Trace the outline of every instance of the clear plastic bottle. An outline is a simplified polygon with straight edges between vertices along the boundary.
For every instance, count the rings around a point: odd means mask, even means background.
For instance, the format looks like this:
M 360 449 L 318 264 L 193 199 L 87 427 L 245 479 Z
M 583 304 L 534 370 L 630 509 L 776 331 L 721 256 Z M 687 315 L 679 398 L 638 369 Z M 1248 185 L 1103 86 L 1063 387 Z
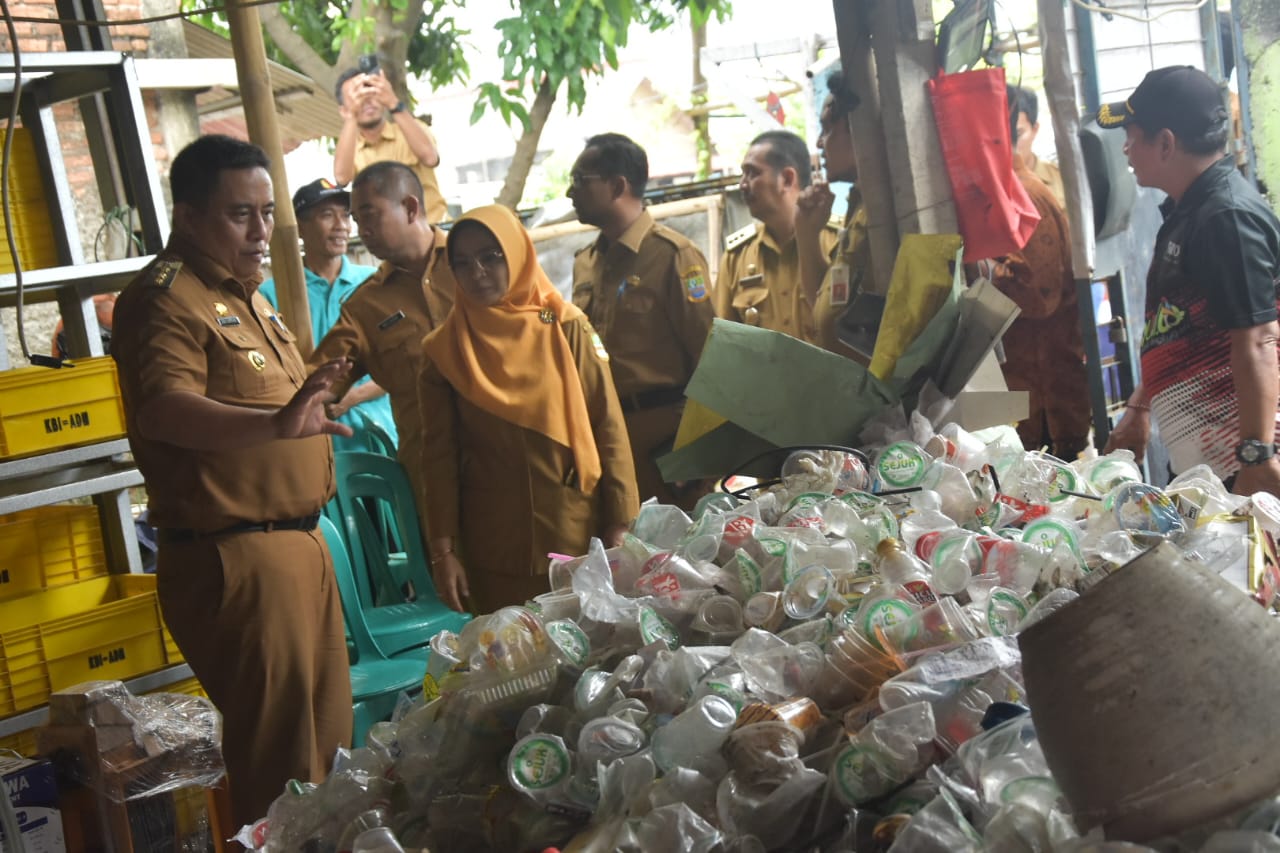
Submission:
M 876 549 L 878 570 L 885 580 L 904 589 L 912 602 L 921 607 L 927 607 L 937 602 L 937 597 L 931 585 L 931 577 L 928 567 L 908 551 L 898 539 L 887 538 L 880 541 Z

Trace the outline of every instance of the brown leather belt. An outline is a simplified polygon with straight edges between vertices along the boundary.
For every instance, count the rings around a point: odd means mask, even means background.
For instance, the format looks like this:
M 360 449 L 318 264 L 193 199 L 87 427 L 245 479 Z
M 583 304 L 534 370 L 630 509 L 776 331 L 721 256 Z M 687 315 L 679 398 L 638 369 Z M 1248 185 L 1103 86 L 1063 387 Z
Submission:
M 685 399 L 685 388 L 681 387 L 658 389 L 626 395 L 620 395 L 623 413 L 629 413 L 657 408 L 681 402 Z
M 214 531 L 204 531 L 189 529 L 162 528 L 157 531 L 158 538 L 161 543 L 173 543 L 207 539 L 242 533 L 257 532 L 270 532 L 279 530 L 298 531 L 312 531 L 317 529 L 320 513 L 318 512 L 305 517 L 265 522 L 242 522 Z

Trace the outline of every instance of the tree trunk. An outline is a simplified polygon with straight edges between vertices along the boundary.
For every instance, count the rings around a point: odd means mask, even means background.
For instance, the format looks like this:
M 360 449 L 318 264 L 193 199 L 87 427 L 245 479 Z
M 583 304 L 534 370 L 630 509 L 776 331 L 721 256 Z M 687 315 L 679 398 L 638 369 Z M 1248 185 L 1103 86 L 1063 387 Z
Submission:
M 339 72 L 325 61 L 303 38 L 282 15 L 277 7 L 273 5 L 256 6 L 263 29 L 277 47 L 296 65 L 298 69 L 327 91 L 332 92 Z
M 402 13 L 395 10 L 390 4 L 378 3 L 375 7 L 375 37 L 385 74 L 400 99 L 410 101 L 407 85 L 407 54 L 410 40 L 421 23 L 423 3 L 409 3 L 406 10 Z
M 545 76 L 540 85 L 531 109 L 529 128 L 522 135 L 518 141 L 507 178 L 501 191 L 495 200 L 499 204 L 516 209 L 521 201 L 526 183 L 531 169 L 541 135 L 556 97 L 556 91 L 551 86 L 548 80 Z
M 690 102 L 692 106 L 705 106 L 708 102 L 707 81 L 702 72 L 701 63 L 701 51 L 706 45 L 706 24 L 695 24 L 692 29 L 692 82 Z M 710 176 L 712 160 L 712 145 L 709 130 L 709 113 L 699 111 L 694 120 L 697 163 L 695 177 L 699 180 L 706 180 Z

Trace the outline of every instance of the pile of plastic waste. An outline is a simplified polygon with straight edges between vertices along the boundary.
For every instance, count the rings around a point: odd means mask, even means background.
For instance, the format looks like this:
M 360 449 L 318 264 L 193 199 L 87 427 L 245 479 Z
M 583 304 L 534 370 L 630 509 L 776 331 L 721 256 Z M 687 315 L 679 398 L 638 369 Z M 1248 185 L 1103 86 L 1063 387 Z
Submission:
M 1155 542 L 1175 541 L 1185 554 L 1235 576 L 1268 607 L 1275 588 L 1256 558 L 1262 529 L 1273 529 L 1280 514 L 1270 502 L 1232 496 L 1206 467 L 1187 472 L 1163 490 L 1144 484 L 1132 456 L 1124 452 L 1071 463 L 1021 449 L 1010 430 L 978 437 L 949 424 L 936 434 L 919 418 L 862 453 L 827 450 L 794 452 L 778 478 L 738 496 L 718 492 L 702 502 L 695 520 L 673 506 L 646 504 L 622 546 L 551 564 L 549 591 L 525 607 L 503 609 L 432 640 L 425 694 L 393 722 L 376 725 L 364 747 L 342 754 L 325 784 L 293 784 L 255 829 L 266 850 L 596 851 L 1065 851 L 1150 849 L 1080 837 L 1042 754 L 1026 708 L 1016 634 L 1071 601 Z M 1279 850 L 1280 801 L 1269 801 L 1171 850 Z

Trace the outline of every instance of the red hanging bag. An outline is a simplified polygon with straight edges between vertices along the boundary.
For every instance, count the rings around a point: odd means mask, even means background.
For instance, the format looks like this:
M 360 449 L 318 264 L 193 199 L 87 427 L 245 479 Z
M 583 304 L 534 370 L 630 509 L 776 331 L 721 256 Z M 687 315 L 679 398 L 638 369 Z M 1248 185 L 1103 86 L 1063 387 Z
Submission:
M 1009 115 L 1004 70 L 1000 67 L 950 74 L 940 73 L 927 84 L 957 212 L 960 233 L 964 240 L 964 260 L 968 262 L 1003 256 L 1020 250 L 1027 244 L 1041 217 L 1013 170 Z

